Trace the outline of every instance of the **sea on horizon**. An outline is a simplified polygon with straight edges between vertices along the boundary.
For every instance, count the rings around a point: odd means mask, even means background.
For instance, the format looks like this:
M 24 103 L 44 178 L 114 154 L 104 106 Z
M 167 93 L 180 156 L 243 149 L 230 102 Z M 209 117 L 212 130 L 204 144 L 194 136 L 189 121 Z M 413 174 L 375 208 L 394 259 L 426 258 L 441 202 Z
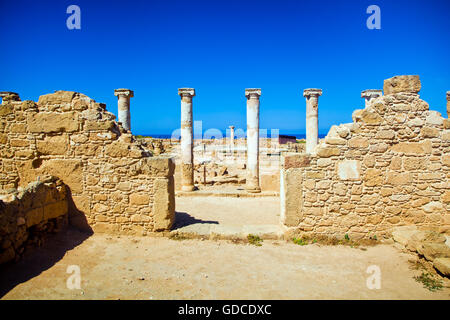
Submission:
M 172 135 L 172 133 L 142 133 L 138 132 L 133 134 L 146 137 L 150 137 L 160 139 L 170 139 Z M 297 140 L 298 139 L 306 139 L 306 134 L 304 133 L 303 133 L 282 132 L 278 134 L 282 135 L 295 136 Z M 318 135 L 320 139 L 324 138 L 326 135 L 326 133 L 319 133 Z M 198 135 L 194 135 L 194 139 L 201 139 L 202 137 Z M 270 138 L 271 136 L 270 132 L 271 131 L 267 132 L 267 137 Z M 225 133 L 223 133 L 223 137 L 226 137 Z

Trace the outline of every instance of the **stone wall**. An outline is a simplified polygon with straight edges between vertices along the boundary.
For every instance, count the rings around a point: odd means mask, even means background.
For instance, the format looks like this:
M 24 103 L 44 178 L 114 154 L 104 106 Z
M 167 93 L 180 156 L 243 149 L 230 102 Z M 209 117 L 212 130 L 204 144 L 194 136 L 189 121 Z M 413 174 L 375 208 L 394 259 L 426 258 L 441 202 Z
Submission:
M 46 235 L 50 233 L 54 233 L 60 230 L 67 225 L 69 204 L 67 196 L 68 190 L 61 180 L 50 176 L 43 176 L 40 181 L 32 182 L 25 188 L 19 188 L 19 190 L 11 190 L 11 192 L 0 196 L 0 264 L 18 259 L 29 246 L 40 246 Z
M 80 93 L 65 91 L 58 91 L 40 97 L 38 102 L 4 98 L 0 110 L 0 192 L 6 193 L 9 189 L 23 186 L 43 175 L 52 175 L 61 179 L 69 188 L 71 202 L 70 207 L 70 223 L 80 227 L 91 228 L 99 232 L 118 233 L 144 235 L 152 232 L 170 229 L 174 219 L 174 194 L 173 179 L 174 163 L 170 157 L 155 157 L 139 143 L 115 121 L 115 116 L 106 110 L 104 104 L 99 103 Z
M 305 233 L 341 237 L 347 234 L 353 238 L 387 237 L 395 226 L 414 225 L 426 227 L 441 232 L 450 232 L 450 121 L 442 117 L 438 112 L 429 110 L 428 103 L 420 99 L 418 94 L 421 84 L 418 76 L 399 76 L 384 81 L 384 95 L 374 100 L 364 110 L 356 110 L 353 114 L 353 123 L 333 126 L 324 140 L 316 147 L 314 155 L 300 154 L 288 154 L 284 158 L 281 182 L 282 211 L 281 215 L 283 223 L 293 231 Z

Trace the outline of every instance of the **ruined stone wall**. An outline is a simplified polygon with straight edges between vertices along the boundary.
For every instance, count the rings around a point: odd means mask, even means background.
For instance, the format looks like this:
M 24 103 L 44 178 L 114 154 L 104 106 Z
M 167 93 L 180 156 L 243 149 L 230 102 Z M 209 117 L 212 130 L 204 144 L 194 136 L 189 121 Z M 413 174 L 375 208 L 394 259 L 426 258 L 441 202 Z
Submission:
M 388 236 L 393 227 L 403 225 L 427 226 L 441 232 L 450 232 L 450 121 L 442 117 L 438 112 L 429 110 L 428 103 L 420 99 L 418 93 L 421 86 L 418 76 L 401 76 L 386 80 L 384 84 L 384 96 L 377 98 L 363 110 L 356 110 L 353 114 L 353 123 L 333 126 L 325 139 L 317 146 L 315 155 L 298 154 L 285 156 L 281 179 L 282 191 L 282 220 L 285 225 L 303 233 L 342 237 L 347 233 L 352 237 L 363 238 Z
M 49 174 L 60 178 L 69 188 L 71 197 L 70 218 L 71 223 L 79 226 L 90 227 L 95 231 L 130 234 L 145 234 L 170 228 L 174 218 L 173 161 L 167 157 L 154 157 L 117 123 L 113 114 L 106 111 L 105 106 L 80 93 L 64 91 L 59 91 L 39 97 L 39 102 L 4 99 L 0 109 L 0 145 L 1 149 L 0 170 L 0 189 L 4 194 L 8 189 L 24 186 L 41 175 Z
M 55 233 L 67 225 L 68 219 L 68 209 L 69 205 L 66 186 L 57 178 L 49 176 L 43 176 L 40 181 L 33 182 L 24 188 L 20 188 L 20 190 L 11 190 L 11 192 L 5 195 L 0 195 L 0 264 L 19 259 L 27 248 L 35 246 L 40 246 L 49 233 Z

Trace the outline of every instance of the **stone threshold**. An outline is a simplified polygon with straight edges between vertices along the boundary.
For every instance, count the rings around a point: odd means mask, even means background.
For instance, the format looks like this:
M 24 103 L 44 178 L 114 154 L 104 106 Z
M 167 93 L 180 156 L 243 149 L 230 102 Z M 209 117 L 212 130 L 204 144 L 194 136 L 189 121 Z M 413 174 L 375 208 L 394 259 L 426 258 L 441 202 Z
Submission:
M 247 240 L 248 235 L 254 235 L 264 240 L 281 240 L 284 236 L 284 232 L 282 227 L 278 225 L 250 225 L 236 226 L 224 225 L 209 223 L 196 223 L 173 230 L 169 233 L 169 237 L 176 238 L 200 239 L 215 240 Z

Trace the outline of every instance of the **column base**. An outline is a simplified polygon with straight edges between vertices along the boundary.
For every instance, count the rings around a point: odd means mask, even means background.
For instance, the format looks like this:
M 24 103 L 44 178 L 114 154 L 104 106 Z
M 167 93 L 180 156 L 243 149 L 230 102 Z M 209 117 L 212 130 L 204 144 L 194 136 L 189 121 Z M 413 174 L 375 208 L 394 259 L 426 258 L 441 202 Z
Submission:
M 182 186 L 181 190 L 184 191 L 188 192 L 196 190 L 195 186 L 191 185 L 193 186 Z
M 261 191 L 262 190 L 258 187 L 245 187 L 245 190 L 249 193 L 260 193 Z

